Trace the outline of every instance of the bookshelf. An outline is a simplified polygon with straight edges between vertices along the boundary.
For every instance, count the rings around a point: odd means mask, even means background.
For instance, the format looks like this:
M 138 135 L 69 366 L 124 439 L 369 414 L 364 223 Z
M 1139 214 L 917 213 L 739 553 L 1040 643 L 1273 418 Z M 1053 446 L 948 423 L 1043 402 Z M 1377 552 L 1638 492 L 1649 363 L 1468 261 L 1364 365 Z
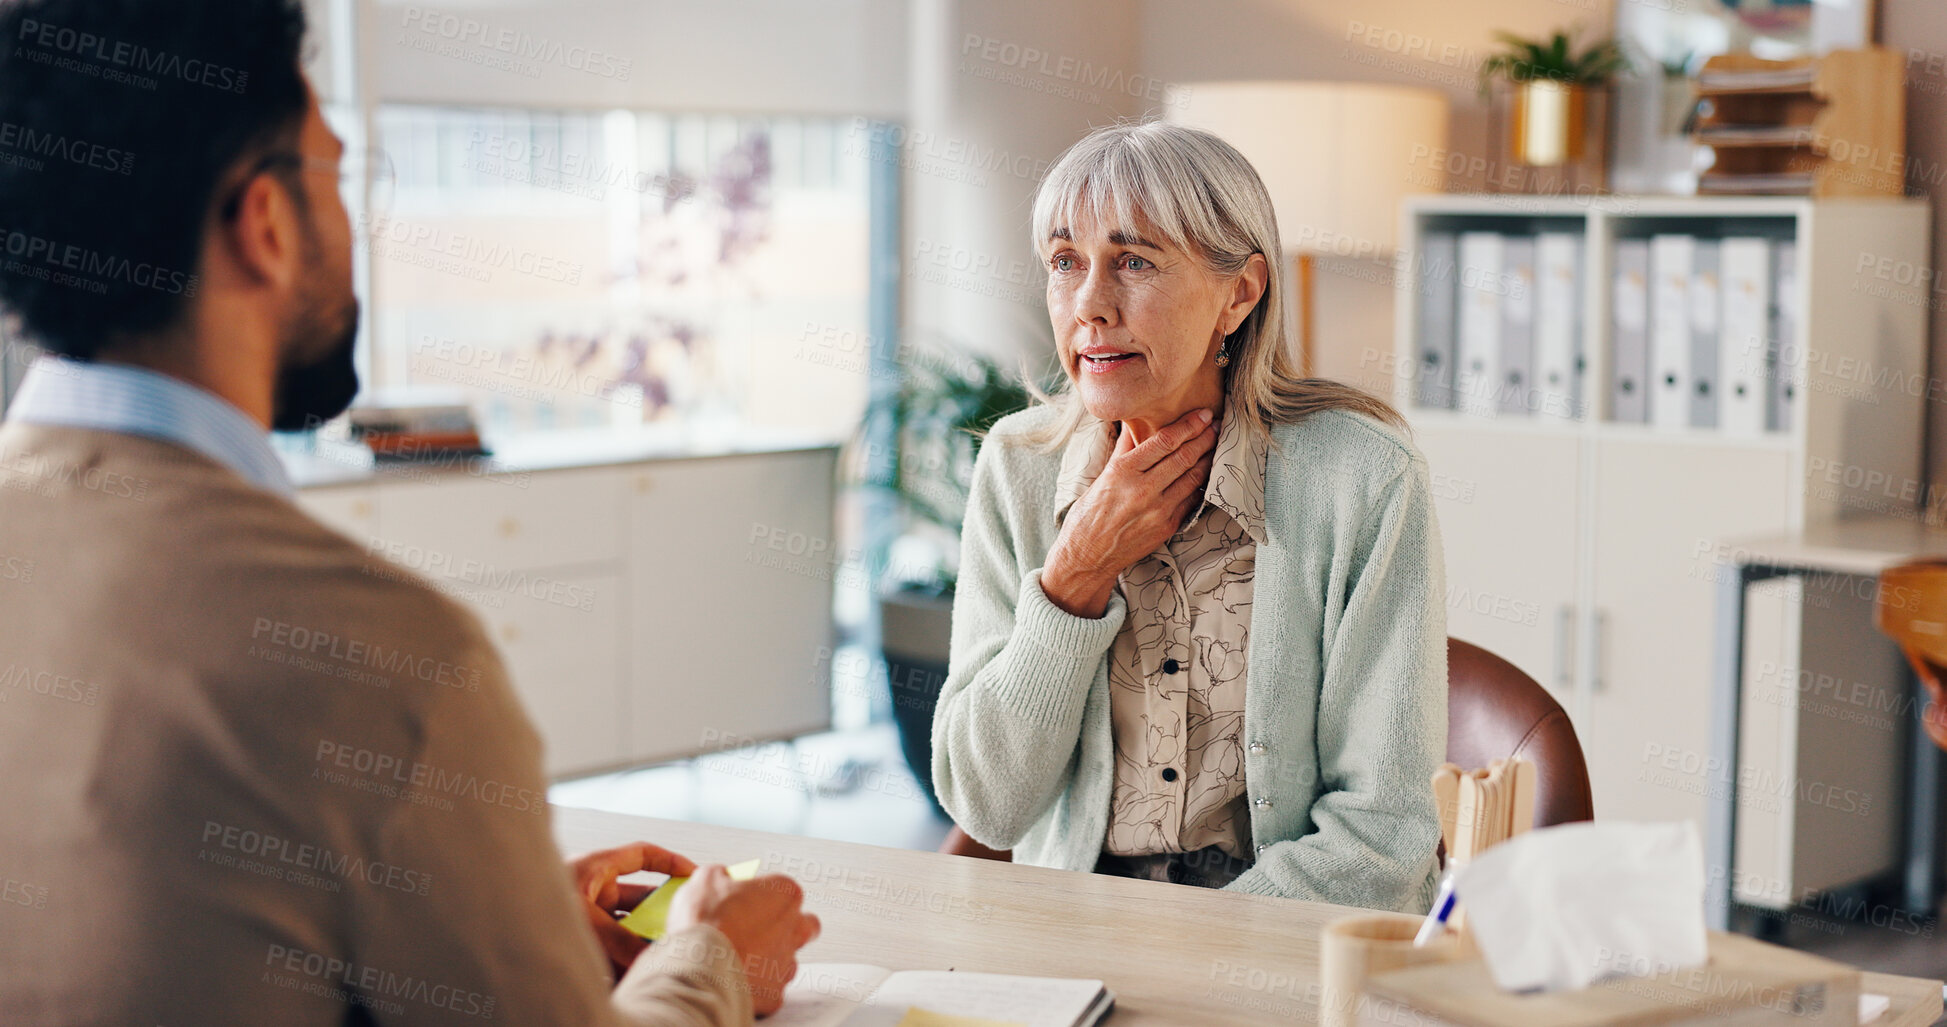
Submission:
M 1921 514 L 1922 472 L 1928 310 L 1947 295 L 1929 271 L 1929 208 L 1923 200 L 1778 197 L 1642 197 L 1556 198 L 1445 195 L 1412 198 L 1403 207 L 1396 318 L 1394 397 L 1430 462 L 1447 561 L 1449 633 L 1497 651 L 1548 687 L 1574 718 L 1589 763 L 1598 817 L 1703 822 L 1714 771 L 1706 768 L 1715 583 L 1728 561 L 1721 540 L 1788 531 L 1853 510 Z M 1897 857 L 1901 720 L 1819 703 L 1811 682 L 1861 682 L 1900 688 L 1899 657 L 1871 627 L 1871 592 L 1837 582 L 1778 582 L 1752 590 L 1742 772 L 1777 785 L 1739 810 L 1739 901 L 1779 909 L 1809 890 L 1837 887 L 1889 868 Z M 1769 384 L 1794 387 L 1790 418 L 1744 435 L 1708 426 L 1617 421 L 1614 285 L 1618 244 L 1672 233 L 1711 239 L 1758 236 L 1793 244 L 1799 272 L 1782 297 L 1797 313 L 1785 337 L 1767 338 Z M 1421 252 L 1427 239 L 1472 230 L 1513 234 L 1570 233 L 1579 241 L 1579 389 L 1569 416 L 1548 416 L 1532 405 L 1439 409 L 1421 344 L 1432 275 L 1461 273 Z M 1847 779 L 1817 782 L 1876 796 L 1870 812 L 1850 819 L 1843 835 L 1809 826 L 1831 822 L 1794 791 L 1800 752 L 1811 746 L 1858 754 Z

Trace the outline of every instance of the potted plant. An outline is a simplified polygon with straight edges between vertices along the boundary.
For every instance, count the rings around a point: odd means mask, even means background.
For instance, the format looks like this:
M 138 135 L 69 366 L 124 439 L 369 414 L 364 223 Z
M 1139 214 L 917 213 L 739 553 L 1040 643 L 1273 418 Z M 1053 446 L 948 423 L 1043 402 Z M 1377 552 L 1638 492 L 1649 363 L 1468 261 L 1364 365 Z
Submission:
M 986 431 L 1001 417 L 1029 406 L 1034 396 L 1020 375 L 1007 371 L 994 358 L 976 352 L 921 348 L 902 353 L 903 379 L 889 406 L 891 445 L 885 460 L 869 460 L 861 483 L 894 496 L 901 525 L 880 577 L 879 598 L 882 647 L 902 749 L 924 791 L 932 799 L 930 734 L 934 707 L 946 676 L 952 600 L 957 570 L 958 540 L 977 455 Z
M 1619 43 L 1610 38 L 1578 49 L 1569 31 L 1557 31 L 1547 39 L 1528 39 L 1505 32 L 1496 35 L 1506 48 L 1483 61 L 1478 74 L 1482 96 L 1492 98 L 1491 119 L 1497 149 L 1506 165 L 1491 172 L 1490 189 L 1517 192 L 1596 192 L 1605 188 L 1607 167 L 1609 85 L 1630 66 Z

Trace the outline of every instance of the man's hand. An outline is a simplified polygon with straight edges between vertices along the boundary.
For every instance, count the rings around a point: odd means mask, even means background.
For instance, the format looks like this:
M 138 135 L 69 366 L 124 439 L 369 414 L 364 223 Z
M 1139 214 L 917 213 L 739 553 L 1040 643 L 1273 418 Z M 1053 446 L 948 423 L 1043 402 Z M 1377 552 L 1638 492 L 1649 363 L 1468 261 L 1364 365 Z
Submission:
M 618 981 L 649 943 L 619 924 L 617 918 L 630 912 L 643 901 L 654 888 L 646 885 L 620 882 L 619 877 L 639 871 L 649 871 L 674 876 L 688 876 L 695 872 L 695 864 L 685 857 L 646 843 L 595 852 L 571 861 L 570 868 L 588 920 L 611 965 L 615 977 Z
M 761 875 L 747 881 L 733 881 L 721 865 L 707 865 L 697 870 L 673 900 L 667 922 L 671 932 L 698 923 L 714 926 L 730 940 L 743 964 L 757 1014 L 766 1016 L 782 1006 L 784 988 L 797 972 L 796 951 L 819 935 L 820 925 L 817 916 L 801 912 L 802 889 L 793 878 L 775 874 Z
M 1086 493 L 1071 507 L 1042 570 L 1041 585 L 1050 602 L 1072 615 L 1093 619 L 1103 617 L 1119 575 L 1175 534 L 1208 482 L 1217 435 L 1207 410 L 1190 411 L 1137 446 L 1126 425 L 1119 436 L 1112 456 Z

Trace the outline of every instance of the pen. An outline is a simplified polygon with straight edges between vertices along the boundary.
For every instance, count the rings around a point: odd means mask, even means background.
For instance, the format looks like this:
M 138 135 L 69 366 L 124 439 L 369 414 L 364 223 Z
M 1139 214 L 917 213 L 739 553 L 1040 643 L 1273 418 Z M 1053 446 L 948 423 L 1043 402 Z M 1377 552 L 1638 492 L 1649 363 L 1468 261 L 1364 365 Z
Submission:
M 1444 931 L 1446 922 L 1452 913 L 1456 900 L 1453 874 L 1447 874 L 1442 880 L 1434 904 L 1426 919 L 1417 933 L 1413 943 L 1415 947 L 1425 946 Z

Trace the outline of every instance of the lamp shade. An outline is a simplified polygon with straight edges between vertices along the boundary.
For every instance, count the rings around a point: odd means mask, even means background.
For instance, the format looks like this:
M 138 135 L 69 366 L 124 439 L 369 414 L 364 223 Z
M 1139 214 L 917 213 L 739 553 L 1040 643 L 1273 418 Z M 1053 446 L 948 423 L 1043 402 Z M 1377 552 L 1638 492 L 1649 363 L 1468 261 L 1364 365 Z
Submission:
M 1169 121 L 1209 131 L 1235 146 L 1257 170 L 1274 202 L 1283 246 L 1296 252 L 1361 258 L 1389 254 L 1396 248 L 1400 200 L 1409 195 L 1441 191 L 1446 174 L 1449 99 L 1431 90 L 1370 84 L 1286 81 L 1188 83 L 1183 89 L 1184 100 L 1173 106 Z

